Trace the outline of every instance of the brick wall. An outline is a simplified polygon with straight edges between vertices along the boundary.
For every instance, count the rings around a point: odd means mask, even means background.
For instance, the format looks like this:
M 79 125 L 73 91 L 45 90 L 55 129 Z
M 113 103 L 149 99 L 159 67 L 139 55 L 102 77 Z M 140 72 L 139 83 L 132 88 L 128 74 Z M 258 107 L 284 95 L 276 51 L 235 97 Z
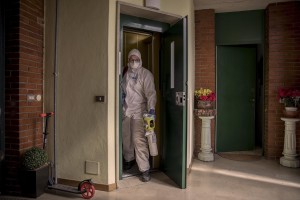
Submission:
M 19 96 L 18 98 L 19 89 L 15 87 L 19 83 L 18 68 L 18 55 L 19 57 L 18 48 L 19 44 L 18 37 L 19 15 L 18 17 L 19 2 L 15 0 L 11 1 L 6 1 L 5 31 L 6 36 L 5 43 L 6 48 L 5 51 L 5 93 L 5 135 L 5 164 L 7 173 L 3 176 L 5 176 L 5 185 L 9 190 L 18 191 L 18 182 L 16 182 L 17 174 L 17 166 L 19 159 L 19 148 L 18 117 L 19 109 L 18 102 Z
M 215 71 L 216 73 L 215 66 L 215 15 L 214 10 L 208 9 L 210 10 L 199 10 L 195 11 L 195 72 L 195 89 L 204 88 L 208 88 L 214 91 L 216 86 L 215 79 Z M 195 120 L 195 150 L 194 152 L 196 157 L 200 150 L 201 144 L 201 120 L 196 117 Z M 215 138 L 214 129 L 215 124 L 213 119 L 212 122 L 212 147 L 214 151 L 214 136 Z
M 6 192 L 11 193 L 18 193 L 20 190 L 18 180 L 18 170 L 20 155 L 27 149 L 33 146 L 42 146 L 42 120 L 38 117 L 42 110 L 43 102 L 27 102 L 27 94 L 43 94 L 43 40 L 44 30 L 43 26 L 44 12 L 44 0 L 11 0 L 6 2 L 6 42 L 5 55 L 6 59 L 5 68 L 5 105 L 6 103 L 5 112 L 5 150 L 6 156 L 5 160 L 6 170 L 6 179 L 5 177 Z
M 265 104 L 265 154 L 267 158 L 278 158 L 282 156 L 282 153 L 284 141 L 284 123 L 280 119 L 282 116 L 283 105 L 279 103 L 277 97 L 279 87 L 291 87 L 300 89 L 300 2 L 293 2 L 270 4 L 266 10 L 266 40 L 265 53 L 266 59 L 265 75 L 266 79 Z M 297 125 L 297 153 L 300 154 L 300 122 Z

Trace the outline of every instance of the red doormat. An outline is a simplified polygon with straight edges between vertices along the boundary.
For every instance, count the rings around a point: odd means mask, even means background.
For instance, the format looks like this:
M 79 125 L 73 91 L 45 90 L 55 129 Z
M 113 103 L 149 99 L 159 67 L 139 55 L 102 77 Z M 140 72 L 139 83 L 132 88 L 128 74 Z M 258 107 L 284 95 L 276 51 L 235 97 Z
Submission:
M 219 153 L 217 154 L 223 158 L 236 161 L 256 161 L 261 159 L 263 157 L 260 155 L 252 155 L 246 154 L 230 153 Z

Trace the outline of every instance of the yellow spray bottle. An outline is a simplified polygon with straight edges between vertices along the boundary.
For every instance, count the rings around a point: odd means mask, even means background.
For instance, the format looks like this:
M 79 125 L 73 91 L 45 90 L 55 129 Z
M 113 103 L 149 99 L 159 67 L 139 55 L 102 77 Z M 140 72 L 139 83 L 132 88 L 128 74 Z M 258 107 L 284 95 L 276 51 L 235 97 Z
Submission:
M 143 115 L 145 130 L 146 131 L 145 136 L 147 137 L 148 143 L 150 154 L 152 156 L 157 156 L 158 154 L 157 144 L 156 139 L 156 135 L 154 131 L 155 125 L 155 115 L 149 114 L 145 114 Z

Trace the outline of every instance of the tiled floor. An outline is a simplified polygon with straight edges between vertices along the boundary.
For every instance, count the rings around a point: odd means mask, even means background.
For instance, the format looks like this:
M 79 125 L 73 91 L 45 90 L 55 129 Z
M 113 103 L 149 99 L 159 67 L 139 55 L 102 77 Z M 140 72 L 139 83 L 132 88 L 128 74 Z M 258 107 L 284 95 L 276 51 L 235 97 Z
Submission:
M 105 192 L 97 191 L 94 199 L 105 200 L 140 200 L 144 199 L 155 200 L 192 200 L 196 199 L 211 200 L 217 199 L 240 200 L 248 200 L 252 199 L 263 200 L 300 200 L 300 168 L 295 169 L 283 167 L 276 161 L 262 159 L 254 161 L 244 162 L 235 161 L 226 159 L 215 154 L 215 162 L 202 162 L 198 160 L 194 160 L 192 170 L 187 179 L 187 189 L 179 189 L 167 176 L 162 173 L 153 173 L 151 182 L 146 183 L 142 183 L 135 177 L 128 178 L 120 182 L 119 189 L 112 192 Z M 50 200 L 81 199 L 79 195 L 72 195 L 65 193 L 53 194 L 47 193 L 38 198 L 38 200 Z M 17 199 L 19 198 L 0 196 L 0 199 L 7 200 Z

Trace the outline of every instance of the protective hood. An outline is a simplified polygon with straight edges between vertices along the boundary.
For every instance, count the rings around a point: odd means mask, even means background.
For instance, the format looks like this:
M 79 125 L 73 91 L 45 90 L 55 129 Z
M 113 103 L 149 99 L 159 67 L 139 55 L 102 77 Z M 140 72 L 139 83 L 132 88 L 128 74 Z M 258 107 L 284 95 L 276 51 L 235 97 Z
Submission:
M 139 65 L 136 69 L 140 68 L 142 65 L 142 60 L 140 51 L 136 49 L 132 49 L 128 54 L 128 62 L 127 66 L 131 69 L 133 68 L 130 67 L 130 63 L 129 60 L 132 55 L 133 55 L 137 56 L 140 60 L 140 61 Z M 134 68 L 133 70 L 135 70 Z

